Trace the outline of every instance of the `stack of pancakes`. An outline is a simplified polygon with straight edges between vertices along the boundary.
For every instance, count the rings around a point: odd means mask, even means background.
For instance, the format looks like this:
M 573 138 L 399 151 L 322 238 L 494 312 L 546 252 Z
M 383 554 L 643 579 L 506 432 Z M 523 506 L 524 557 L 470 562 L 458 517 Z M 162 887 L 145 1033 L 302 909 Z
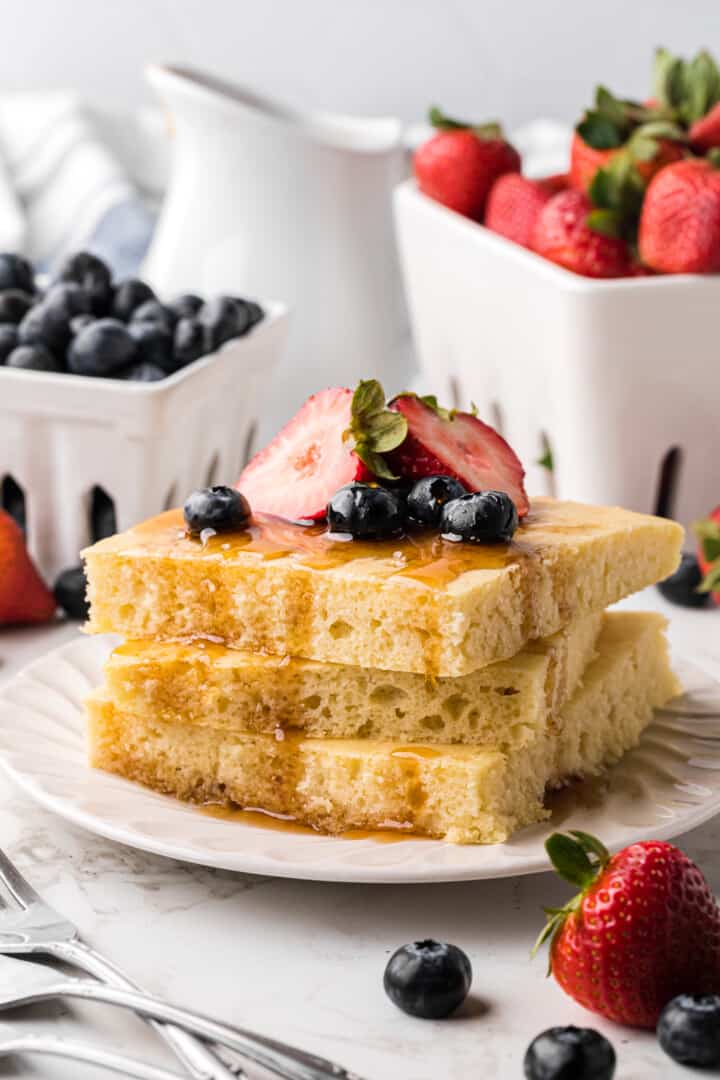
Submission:
M 107 662 L 105 684 L 87 702 L 91 764 L 186 800 L 261 810 L 336 834 L 355 829 L 398 829 L 465 843 L 501 842 L 519 827 L 543 819 L 545 791 L 570 779 L 597 774 L 636 744 L 654 709 L 679 692 L 668 663 L 663 620 L 658 614 L 604 612 L 609 604 L 669 575 L 677 566 L 683 530 L 670 521 L 618 510 L 538 498 L 511 543 L 488 546 L 447 541 L 436 534 L 373 542 L 336 542 L 322 531 L 258 517 L 247 530 L 197 538 L 187 535 L 180 511 L 171 511 L 85 551 L 91 605 L 90 632 L 117 632 L 126 639 Z

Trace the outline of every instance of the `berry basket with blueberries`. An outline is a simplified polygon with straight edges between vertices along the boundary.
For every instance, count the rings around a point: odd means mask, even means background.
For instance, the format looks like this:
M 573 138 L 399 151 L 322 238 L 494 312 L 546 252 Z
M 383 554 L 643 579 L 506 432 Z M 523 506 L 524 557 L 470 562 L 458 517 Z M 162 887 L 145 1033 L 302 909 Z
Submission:
M 286 338 L 287 312 L 283 305 L 233 296 L 204 297 L 188 293 L 166 300 L 139 278 L 114 281 L 109 267 L 92 253 L 79 252 L 69 257 L 50 281 L 44 282 L 21 254 L 0 253 L 0 505 L 25 523 L 30 551 L 48 576 L 76 563 L 79 549 L 97 537 L 96 506 L 110 507 L 114 526 L 120 529 L 172 505 L 187 488 L 212 483 L 216 476 L 237 474 L 247 457 L 258 415 L 258 396 L 270 380 Z

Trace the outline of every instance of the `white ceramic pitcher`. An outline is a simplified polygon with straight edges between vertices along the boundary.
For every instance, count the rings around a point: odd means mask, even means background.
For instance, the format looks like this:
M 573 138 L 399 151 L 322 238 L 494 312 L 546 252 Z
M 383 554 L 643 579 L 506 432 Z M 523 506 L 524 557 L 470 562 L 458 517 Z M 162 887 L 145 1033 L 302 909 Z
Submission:
M 292 308 L 292 324 L 288 350 L 275 380 L 261 436 L 268 437 L 312 391 L 331 384 L 351 385 L 364 376 L 382 377 L 388 393 L 406 386 L 410 371 L 409 336 L 393 232 L 390 192 L 408 170 L 401 123 L 394 119 L 366 119 L 324 114 L 302 115 L 230 83 L 184 66 L 152 65 L 147 77 L 170 113 L 176 137 L 171 180 L 144 273 L 161 295 L 189 291 L 281 296 Z

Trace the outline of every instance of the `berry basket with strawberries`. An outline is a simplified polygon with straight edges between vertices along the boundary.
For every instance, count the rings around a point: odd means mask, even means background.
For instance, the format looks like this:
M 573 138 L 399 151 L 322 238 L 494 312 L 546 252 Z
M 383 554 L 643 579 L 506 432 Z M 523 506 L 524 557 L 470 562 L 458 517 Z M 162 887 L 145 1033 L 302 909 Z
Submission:
M 114 283 L 109 268 L 94 255 L 80 251 L 67 260 L 51 283 L 43 286 L 26 260 L 17 254 L 0 254 L 0 505 L 26 529 L 29 552 L 47 579 L 78 562 L 78 552 L 92 539 L 132 524 L 171 505 L 188 489 L 237 471 L 246 459 L 258 410 L 258 398 L 272 374 L 286 338 L 287 311 L 280 303 L 262 304 L 236 297 L 203 298 L 188 294 L 163 303 L 145 282 L 135 279 Z
M 430 110 L 436 133 L 415 153 L 415 178 L 400 185 L 395 194 L 396 226 L 414 333 L 426 389 L 461 407 L 473 400 L 527 462 L 530 490 L 672 515 L 687 524 L 701 516 L 717 497 L 717 480 L 708 464 L 720 457 L 720 432 L 715 415 L 720 395 L 720 372 L 715 341 L 715 314 L 720 306 L 720 69 L 706 51 L 687 62 L 662 49 L 656 53 L 652 93 L 644 103 L 618 98 L 601 85 L 573 134 L 567 173 L 534 179 L 522 175 L 520 159 L 496 123 L 474 126 Z

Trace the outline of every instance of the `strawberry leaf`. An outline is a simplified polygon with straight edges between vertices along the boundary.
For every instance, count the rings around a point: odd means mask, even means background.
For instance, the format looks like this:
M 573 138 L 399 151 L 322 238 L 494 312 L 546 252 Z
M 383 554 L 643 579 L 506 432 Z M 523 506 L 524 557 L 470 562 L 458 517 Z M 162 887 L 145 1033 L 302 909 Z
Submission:
M 586 144 L 592 148 L 601 150 L 619 148 L 625 140 L 624 130 L 616 124 L 613 120 L 597 110 L 589 110 L 582 121 L 577 125 L 576 130 Z
M 593 231 L 605 236 L 612 237 L 617 237 L 621 236 L 621 220 L 618 211 L 609 209 L 595 209 L 588 214 L 586 220 L 587 226 Z
M 706 593 L 720 591 L 720 557 L 711 565 L 697 591 L 702 593 Z
M 432 106 L 429 110 L 429 120 L 432 126 L 439 130 L 448 131 L 469 130 L 481 139 L 493 140 L 503 138 L 503 132 L 499 123 L 492 122 L 478 125 L 448 117 L 438 106 Z
M 692 528 L 699 540 L 703 556 L 706 561 L 710 563 L 714 563 L 716 559 L 720 558 L 720 523 L 710 518 L 692 524 Z
M 597 866 L 604 867 L 610 859 L 610 854 L 606 847 L 599 839 L 588 833 L 578 830 L 570 830 L 570 835 L 575 838 L 587 854 L 596 856 L 598 862 Z
M 407 435 L 407 421 L 402 415 L 387 408 L 384 390 L 378 380 L 363 380 L 358 385 L 353 396 L 351 408 L 351 423 L 343 438 L 351 441 L 353 451 L 375 475 L 384 479 L 397 479 L 381 455 L 398 447 Z
M 563 878 L 581 889 L 585 889 L 594 881 L 596 874 L 596 868 L 591 861 L 582 844 L 572 836 L 560 833 L 553 833 L 544 844 L 553 866 Z
M 552 450 L 548 447 L 541 457 L 537 460 L 537 464 L 551 472 L 554 470 L 554 464 Z

